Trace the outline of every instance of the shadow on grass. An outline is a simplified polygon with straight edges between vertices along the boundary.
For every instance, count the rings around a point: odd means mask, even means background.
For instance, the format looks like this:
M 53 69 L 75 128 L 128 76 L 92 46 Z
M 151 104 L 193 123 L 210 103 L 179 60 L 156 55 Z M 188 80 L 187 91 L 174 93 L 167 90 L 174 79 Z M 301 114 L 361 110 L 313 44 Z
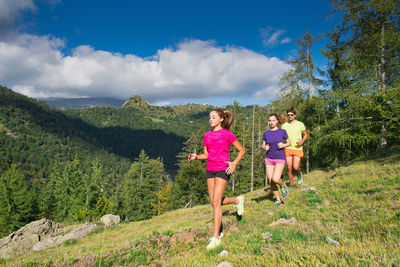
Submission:
M 258 203 L 262 201 L 269 200 L 273 202 L 275 201 L 275 199 L 273 194 L 271 190 L 269 189 L 271 188 L 265 188 L 264 190 L 267 194 L 256 198 L 250 199 L 256 201 Z

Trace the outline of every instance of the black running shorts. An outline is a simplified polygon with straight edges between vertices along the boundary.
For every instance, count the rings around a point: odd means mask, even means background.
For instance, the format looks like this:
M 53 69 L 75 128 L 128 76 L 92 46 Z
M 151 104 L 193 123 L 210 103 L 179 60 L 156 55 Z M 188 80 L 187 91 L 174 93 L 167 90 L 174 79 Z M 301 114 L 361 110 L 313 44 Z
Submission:
M 215 177 L 221 178 L 229 182 L 230 178 L 231 175 L 226 173 L 225 170 L 216 171 L 212 171 L 206 170 L 206 175 L 207 179 L 212 178 L 217 178 Z

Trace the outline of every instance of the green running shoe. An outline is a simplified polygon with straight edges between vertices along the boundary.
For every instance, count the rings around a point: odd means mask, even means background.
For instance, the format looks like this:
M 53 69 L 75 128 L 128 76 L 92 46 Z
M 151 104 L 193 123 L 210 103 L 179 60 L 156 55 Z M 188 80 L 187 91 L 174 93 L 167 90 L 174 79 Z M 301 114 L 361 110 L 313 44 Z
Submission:
M 221 241 L 221 240 L 217 238 L 213 237 L 210 240 L 210 242 L 206 248 L 207 250 L 211 250 L 217 248 L 219 245 L 220 247 Z
M 285 198 L 288 196 L 289 192 L 287 188 L 286 184 L 283 184 L 283 187 L 281 188 L 282 196 Z
M 302 174 L 301 172 L 300 172 L 297 178 L 297 183 L 300 185 L 303 183 Z
M 274 206 L 280 206 L 284 204 L 284 202 L 282 201 L 277 201 L 279 200 L 275 201 Z

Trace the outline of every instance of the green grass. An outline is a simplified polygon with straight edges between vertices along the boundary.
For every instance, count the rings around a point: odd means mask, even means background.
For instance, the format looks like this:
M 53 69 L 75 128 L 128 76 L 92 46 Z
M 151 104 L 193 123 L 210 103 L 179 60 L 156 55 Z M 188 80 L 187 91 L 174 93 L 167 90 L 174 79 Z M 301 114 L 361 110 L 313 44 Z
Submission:
M 58 247 L 39 252 L 22 255 L 13 259 L 0 261 L 1 265 L 40 266 L 54 264 L 59 265 L 110 266 L 214 266 L 226 259 L 236 266 L 400 266 L 400 153 L 391 153 L 383 157 L 372 160 L 365 160 L 340 168 L 335 171 L 317 171 L 304 175 L 304 184 L 289 193 L 283 206 L 275 207 L 270 199 L 264 198 L 270 191 L 262 189 L 246 195 L 245 213 L 240 221 L 230 205 L 223 208 L 224 235 L 221 248 L 211 251 L 205 251 L 212 228 L 211 206 L 206 205 L 169 212 L 146 221 L 129 223 L 113 228 L 100 230 L 80 240 L 70 241 Z M 268 226 L 280 218 L 289 219 L 295 217 L 298 223 L 288 225 Z M 328 245 L 325 239 L 329 236 L 339 242 L 340 246 Z M 315 193 L 301 192 L 301 188 L 312 187 L 317 188 Z M 221 258 L 217 255 L 224 249 L 230 252 L 228 258 Z M 260 234 L 269 232 L 273 235 L 267 241 Z

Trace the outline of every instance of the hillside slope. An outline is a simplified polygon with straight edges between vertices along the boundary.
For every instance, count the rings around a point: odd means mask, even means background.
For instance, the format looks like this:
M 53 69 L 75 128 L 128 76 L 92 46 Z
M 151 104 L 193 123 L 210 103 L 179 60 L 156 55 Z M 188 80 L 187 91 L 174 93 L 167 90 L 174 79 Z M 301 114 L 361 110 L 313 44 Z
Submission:
M 167 127 L 189 132 L 200 127 L 198 124 L 191 126 L 190 118 L 185 118 L 186 124 L 178 127 L 183 118 L 173 120 L 175 125 L 165 126 L 166 123 L 153 122 L 153 118 L 146 118 L 141 111 L 133 109 L 98 108 L 78 110 L 60 111 L 34 99 L 18 94 L 7 88 L 0 86 L 0 173 L 12 163 L 17 164 L 30 177 L 42 178 L 47 176 L 55 161 L 65 161 L 72 158 L 77 154 L 80 158 L 84 158 L 89 161 L 98 155 L 103 164 L 109 169 L 119 164 L 127 165 L 137 157 L 143 148 L 151 158 L 162 158 L 169 172 L 176 171 L 176 155 L 180 152 L 184 141 L 189 137 L 172 130 L 167 130 Z M 205 118 L 204 124 L 208 122 Z
M 76 242 L 72 242 L 56 248 L 0 262 L 7 265 L 13 265 L 26 263 L 37 264 L 93 265 L 102 266 L 120 265 L 187 266 L 214 266 L 226 259 L 235 266 L 296 266 L 301 265 L 314 266 L 323 265 L 337 266 L 371 265 L 398 266 L 400 262 L 400 158 L 399 149 L 395 149 L 388 154 L 375 159 L 362 161 L 340 168 L 335 171 L 315 171 L 304 176 L 305 184 L 290 193 L 284 206 L 274 207 L 271 193 L 268 188 L 250 193 L 246 195 L 245 213 L 242 219 L 237 218 L 231 205 L 224 207 L 223 225 L 225 235 L 222 240 L 223 247 L 215 251 L 207 252 L 205 248 L 211 233 L 211 207 L 207 205 L 173 211 L 146 221 L 135 222 L 102 230 Z M 297 220 L 296 224 L 268 226 L 281 218 L 289 219 L 293 217 Z M 338 246 L 326 243 L 327 236 L 339 242 Z M 223 249 L 229 251 L 229 256 L 222 258 L 217 255 Z M 311 186 L 315 187 L 316 193 L 300 191 Z M 269 231 L 273 236 L 266 241 L 262 235 Z

